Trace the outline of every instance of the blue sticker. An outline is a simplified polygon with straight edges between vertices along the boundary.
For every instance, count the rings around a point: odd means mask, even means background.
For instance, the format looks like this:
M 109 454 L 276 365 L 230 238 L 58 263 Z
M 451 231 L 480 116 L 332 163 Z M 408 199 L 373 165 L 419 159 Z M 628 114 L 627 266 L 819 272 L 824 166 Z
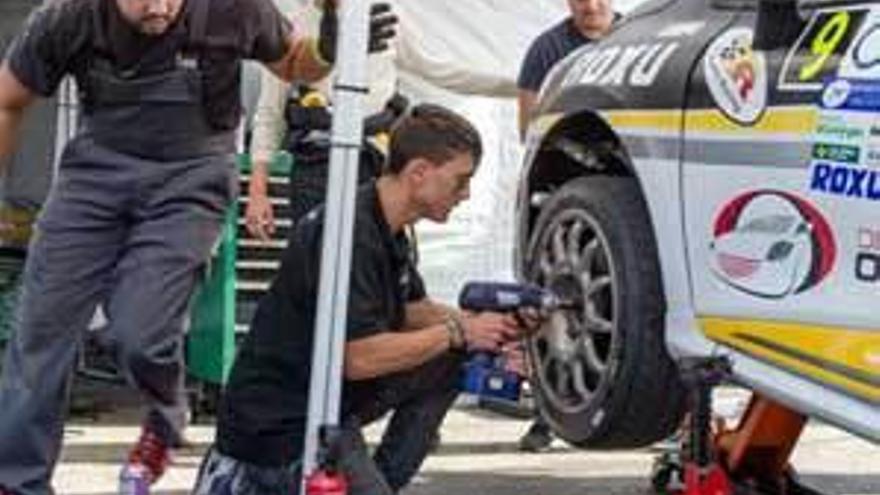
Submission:
M 842 165 L 819 161 L 812 164 L 810 190 L 838 196 L 880 201 L 880 172 L 867 168 Z
M 848 79 L 837 79 L 828 84 L 822 93 L 821 102 L 822 108 L 829 109 L 864 111 L 873 112 L 880 111 L 880 83 L 872 81 Z

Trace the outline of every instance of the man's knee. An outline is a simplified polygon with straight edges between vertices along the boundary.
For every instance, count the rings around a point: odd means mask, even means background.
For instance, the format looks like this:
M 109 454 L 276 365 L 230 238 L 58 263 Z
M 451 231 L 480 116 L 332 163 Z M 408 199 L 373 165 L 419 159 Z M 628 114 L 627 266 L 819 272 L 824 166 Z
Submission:
M 446 353 L 426 363 L 411 374 L 409 382 L 412 386 L 401 403 L 420 404 L 415 409 L 424 417 L 425 425 L 436 421 L 428 418 L 442 417 L 452 405 L 459 394 L 464 356 L 456 354 Z
M 152 382 L 177 380 L 177 375 L 182 371 L 183 365 L 182 342 L 176 338 L 157 343 L 149 343 L 140 338 L 121 336 L 118 341 L 118 347 L 117 351 L 120 363 L 125 370 L 131 374 L 136 383 L 146 381 Z
M 462 374 L 462 369 L 466 356 L 458 353 L 444 353 L 425 364 L 415 372 L 415 378 L 417 382 L 429 387 L 429 389 L 433 390 L 446 392 L 459 390 Z

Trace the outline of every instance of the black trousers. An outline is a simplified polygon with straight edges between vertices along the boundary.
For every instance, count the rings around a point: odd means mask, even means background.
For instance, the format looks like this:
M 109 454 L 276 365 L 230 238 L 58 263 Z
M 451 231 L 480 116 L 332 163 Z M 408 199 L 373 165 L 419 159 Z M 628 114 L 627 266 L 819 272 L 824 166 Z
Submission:
M 463 356 L 447 353 L 415 369 L 382 378 L 347 389 L 346 409 L 341 423 L 340 468 L 344 473 L 349 484 L 349 495 L 394 495 L 407 485 L 420 468 L 429 451 L 433 438 L 458 394 L 458 387 Z M 212 448 L 203 461 L 193 495 L 298 495 L 301 462 L 287 468 L 269 468 L 252 465 L 222 454 Z M 361 427 L 381 418 L 391 410 L 393 413 L 374 454 L 370 455 Z

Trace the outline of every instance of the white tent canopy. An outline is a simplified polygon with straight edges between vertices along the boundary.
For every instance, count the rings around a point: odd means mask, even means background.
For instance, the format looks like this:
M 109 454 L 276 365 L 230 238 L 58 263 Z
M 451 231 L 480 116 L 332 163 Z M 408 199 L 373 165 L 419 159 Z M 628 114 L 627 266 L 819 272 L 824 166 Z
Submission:
M 560 0 L 511 1 L 507 0 L 462 1 L 445 0 L 432 2 L 398 1 L 396 11 L 400 19 L 400 70 L 408 75 L 422 78 L 440 86 L 464 94 L 477 94 L 515 97 L 515 80 L 519 65 L 529 44 L 537 34 L 565 16 L 567 11 Z

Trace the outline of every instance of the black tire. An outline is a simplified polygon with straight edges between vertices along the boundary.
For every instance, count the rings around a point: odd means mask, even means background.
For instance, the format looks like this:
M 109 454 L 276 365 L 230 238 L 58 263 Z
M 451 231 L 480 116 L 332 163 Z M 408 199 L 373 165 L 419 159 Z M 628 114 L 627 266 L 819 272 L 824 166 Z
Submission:
M 579 310 L 555 312 L 538 336 L 530 341 L 529 356 L 533 364 L 533 385 L 539 410 L 560 437 L 575 445 L 588 448 L 633 448 L 648 445 L 676 431 L 684 412 L 684 390 L 665 346 L 665 305 L 656 243 L 651 222 L 636 179 L 625 177 L 592 176 L 575 179 L 558 190 L 544 204 L 536 221 L 527 250 L 529 279 L 584 304 Z

